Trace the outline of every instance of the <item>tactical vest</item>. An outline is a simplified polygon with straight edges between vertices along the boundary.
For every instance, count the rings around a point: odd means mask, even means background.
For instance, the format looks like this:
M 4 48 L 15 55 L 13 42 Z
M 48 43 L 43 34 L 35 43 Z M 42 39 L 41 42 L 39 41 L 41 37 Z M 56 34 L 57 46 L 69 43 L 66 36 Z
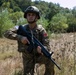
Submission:
M 42 32 L 43 28 L 42 25 L 37 25 L 37 27 L 32 30 L 33 35 L 32 33 L 33 37 L 34 35 L 42 44 L 42 38 L 43 40 L 42 36 Z M 21 52 L 26 52 L 27 48 L 28 50 L 29 45 L 25 45 L 20 42 L 22 41 L 18 41 L 18 51 Z M 24 25 L 25 29 L 29 32 L 31 33 L 30 29 L 28 25 Z M 29 49 L 28 52 L 31 52 Z

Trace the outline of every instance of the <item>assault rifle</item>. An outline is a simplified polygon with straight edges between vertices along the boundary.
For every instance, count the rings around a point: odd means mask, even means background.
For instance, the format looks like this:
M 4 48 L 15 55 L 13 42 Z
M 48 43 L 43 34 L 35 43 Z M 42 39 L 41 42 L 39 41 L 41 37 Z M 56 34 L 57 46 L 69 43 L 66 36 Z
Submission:
M 24 36 L 28 37 L 27 38 L 30 42 L 29 48 L 32 49 L 33 49 L 33 44 L 35 47 L 40 46 L 41 48 L 41 50 L 45 56 L 49 59 L 57 66 L 60 71 L 61 69 L 54 60 L 51 56 L 52 56 L 53 52 L 49 53 L 46 49 L 45 47 L 44 49 L 44 47 L 40 41 L 37 40 L 39 39 L 35 39 L 37 38 L 33 36 L 33 41 L 30 40 L 32 37 L 31 33 L 27 31 L 24 27 L 20 25 L 18 29 L 17 34 Z M 30 46 L 31 46 L 31 47 L 30 48 Z M 29 49 L 28 48 L 28 50 L 29 50 Z

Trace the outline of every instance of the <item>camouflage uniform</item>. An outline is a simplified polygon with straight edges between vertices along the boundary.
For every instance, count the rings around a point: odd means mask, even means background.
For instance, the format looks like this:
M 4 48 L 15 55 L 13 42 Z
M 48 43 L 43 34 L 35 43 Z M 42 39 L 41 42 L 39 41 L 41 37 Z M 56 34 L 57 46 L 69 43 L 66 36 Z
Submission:
M 45 74 L 43 75 L 54 75 L 54 64 L 47 58 L 45 56 L 38 53 L 36 48 L 34 48 L 31 52 L 27 51 L 28 45 L 25 45 L 21 43 L 21 41 L 22 35 L 18 35 L 17 32 L 17 28 L 15 28 L 17 27 L 13 28 L 5 32 L 5 37 L 6 37 L 10 39 L 17 40 L 18 44 L 18 51 L 21 52 L 22 52 L 23 63 L 24 69 L 24 75 L 34 75 L 34 66 L 36 63 L 45 64 Z M 50 48 L 48 36 L 45 29 L 41 26 L 43 25 L 37 25 L 32 31 L 32 35 L 33 35 L 43 44 L 45 48 L 47 48 L 48 51 L 50 51 Z M 24 25 L 24 26 L 26 29 L 26 30 L 30 32 L 29 26 L 28 25 Z

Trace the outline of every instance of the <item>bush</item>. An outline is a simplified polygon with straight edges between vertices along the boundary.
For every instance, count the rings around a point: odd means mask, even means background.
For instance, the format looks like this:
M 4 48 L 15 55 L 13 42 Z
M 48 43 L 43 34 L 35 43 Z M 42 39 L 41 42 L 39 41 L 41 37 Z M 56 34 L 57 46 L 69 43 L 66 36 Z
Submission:
M 68 28 L 67 19 L 65 16 L 59 13 L 53 17 L 48 26 L 48 29 L 53 32 L 66 32 L 67 28 Z
M 5 32 L 5 30 L 9 29 L 9 28 L 14 26 L 14 24 L 10 18 L 9 17 L 9 13 L 7 9 L 6 9 L 0 12 L 0 37 L 2 37 L 4 32 Z

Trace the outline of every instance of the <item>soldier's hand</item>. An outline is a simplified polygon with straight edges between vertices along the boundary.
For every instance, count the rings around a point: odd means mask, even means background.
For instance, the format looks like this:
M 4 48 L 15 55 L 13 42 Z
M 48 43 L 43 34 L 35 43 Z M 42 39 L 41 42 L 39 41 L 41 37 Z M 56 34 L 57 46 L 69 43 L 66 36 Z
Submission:
M 23 44 L 28 44 L 26 43 L 30 44 L 29 39 L 28 41 L 27 37 L 23 37 L 22 36 L 21 41 Z
M 43 53 L 41 51 L 41 47 L 39 46 L 37 46 L 37 51 L 38 53 L 43 55 Z

